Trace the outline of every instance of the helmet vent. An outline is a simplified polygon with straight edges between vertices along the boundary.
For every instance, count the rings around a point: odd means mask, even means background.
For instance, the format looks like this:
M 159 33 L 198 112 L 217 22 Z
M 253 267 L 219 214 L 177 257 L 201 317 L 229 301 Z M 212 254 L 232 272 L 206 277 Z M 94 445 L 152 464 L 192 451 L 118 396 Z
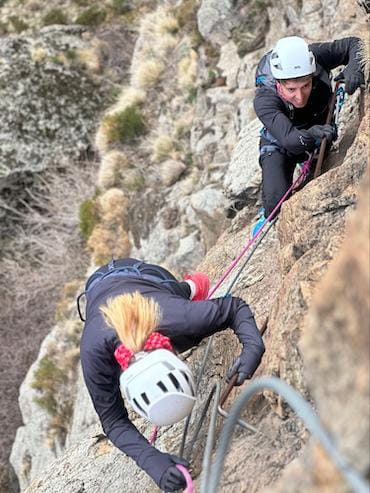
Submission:
M 145 410 L 140 406 L 135 398 L 133 400 L 134 403 L 137 407 L 146 417 L 147 415 L 147 414 Z
M 158 383 L 157 381 L 157 386 L 164 392 L 168 392 L 168 390 L 164 383 L 160 381 Z
M 176 389 L 182 392 L 183 392 L 183 389 L 182 389 L 180 384 L 176 377 L 171 373 L 167 374 L 174 385 Z
M 149 400 L 145 392 L 141 394 L 141 396 L 144 401 L 148 406 L 149 404 Z
M 180 370 L 182 374 L 187 382 L 192 392 L 193 397 L 195 394 L 195 393 L 192 382 L 191 381 L 189 378 L 188 374 L 183 370 Z

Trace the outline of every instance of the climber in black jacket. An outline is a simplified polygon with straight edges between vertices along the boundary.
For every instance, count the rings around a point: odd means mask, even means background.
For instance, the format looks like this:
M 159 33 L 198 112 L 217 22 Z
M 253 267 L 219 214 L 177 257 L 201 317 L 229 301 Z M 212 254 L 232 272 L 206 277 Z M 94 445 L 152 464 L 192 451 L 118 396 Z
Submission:
M 332 42 L 307 44 L 302 38 L 291 36 L 279 40 L 274 48 L 263 57 L 257 66 L 256 77 L 257 88 L 254 103 L 254 110 L 264 126 L 261 131 L 260 148 L 260 163 L 262 170 L 262 196 L 263 208 L 260 212 L 260 217 L 252 231 L 252 235 L 256 233 L 292 184 L 294 170 L 297 163 L 304 161 L 307 157 L 307 152 L 311 152 L 325 138 L 330 142 L 335 138 L 336 130 L 332 125 L 325 125 L 331 93 L 330 71 L 338 66 L 347 65 L 334 80 L 344 80 L 346 93 L 351 94 L 364 83 L 364 75 L 361 66 L 361 40 L 353 36 Z
M 264 350 L 264 344 L 250 309 L 241 298 L 227 297 L 206 300 L 209 288 L 209 281 L 204 274 L 196 273 L 179 282 L 164 268 L 130 259 L 119 259 L 99 269 L 86 282 L 86 319 L 81 342 L 81 360 L 84 378 L 94 406 L 102 424 L 103 430 L 116 447 L 136 461 L 137 465 L 149 474 L 159 487 L 166 491 L 174 491 L 185 486 L 185 480 L 175 464 L 185 464 L 182 458 L 161 452 L 151 445 L 130 421 L 120 390 L 120 382 L 125 395 L 136 411 L 157 424 L 150 416 L 157 416 L 157 420 L 165 422 L 167 415 L 175 414 L 171 422 L 182 418 L 180 406 L 165 406 L 158 410 L 152 404 L 150 375 L 156 380 L 154 392 L 162 392 L 157 388 L 164 389 L 164 399 L 168 398 L 168 387 L 173 383 L 161 382 L 163 365 L 173 368 L 173 381 L 176 388 L 182 385 L 186 388 L 182 397 L 187 413 L 194 403 L 193 383 L 186 365 L 167 349 L 182 352 L 197 345 L 206 337 L 230 327 L 234 331 L 242 345 L 241 353 L 232 367 L 231 374 L 237 374 L 238 386 L 252 376 L 260 363 Z M 140 380 L 144 371 L 150 372 Z

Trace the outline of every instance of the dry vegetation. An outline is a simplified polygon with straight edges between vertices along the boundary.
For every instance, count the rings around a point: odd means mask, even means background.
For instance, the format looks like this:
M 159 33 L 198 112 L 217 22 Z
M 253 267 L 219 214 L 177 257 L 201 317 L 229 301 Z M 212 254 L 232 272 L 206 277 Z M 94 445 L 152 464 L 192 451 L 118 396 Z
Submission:
M 2 328 L 0 332 L 0 346 L 2 367 L 0 383 L 1 403 L 0 418 L 3 429 L 10 433 L 1 433 L 0 442 L 0 491 L 10 491 L 9 471 L 5 468 L 16 428 L 22 424 L 17 402 L 20 384 L 29 368 L 36 358 L 41 342 L 54 323 L 57 303 L 61 297 L 64 284 L 77 278 L 83 279 L 89 262 L 79 230 L 78 208 L 82 200 L 91 193 L 94 170 L 90 162 L 88 167 L 77 168 L 75 164 L 62 175 L 44 176 L 40 181 L 37 192 L 32 192 L 32 197 L 24 207 L 24 212 L 18 212 L 18 222 L 14 224 L 14 234 L 0 261 L 0 295 L 1 301 L 0 324 Z

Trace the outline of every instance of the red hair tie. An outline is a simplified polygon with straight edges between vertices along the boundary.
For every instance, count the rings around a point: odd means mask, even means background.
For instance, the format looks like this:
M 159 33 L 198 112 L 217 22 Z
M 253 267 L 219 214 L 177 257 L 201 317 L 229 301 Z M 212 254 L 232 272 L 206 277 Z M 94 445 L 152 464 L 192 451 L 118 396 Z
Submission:
M 148 338 L 144 346 L 143 351 L 149 351 L 157 349 L 167 349 L 173 352 L 173 348 L 169 338 L 163 335 L 158 332 L 153 332 Z M 131 350 L 127 348 L 123 343 L 115 350 L 114 355 L 116 360 L 119 364 L 122 370 L 127 369 L 131 360 L 135 353 Z

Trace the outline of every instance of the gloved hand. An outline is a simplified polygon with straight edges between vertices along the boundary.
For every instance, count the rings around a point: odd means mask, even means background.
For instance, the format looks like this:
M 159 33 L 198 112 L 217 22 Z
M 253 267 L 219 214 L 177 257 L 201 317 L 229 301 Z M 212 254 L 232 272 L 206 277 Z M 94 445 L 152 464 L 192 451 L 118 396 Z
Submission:
M 163 491 L 168 492 L 174 492 L 178 490 L 186 487 L 186 480 L 184 476 L 180 470 L 176 468 L 176 464 L 180 464 L 187 468 L 189 467 L 189 462 L 175 455 L 167 454 L 173 462 L 173 466 L 168 467 L 168 468 L 163 474 L 160 481 L 159 486 Z
M 312 137 L 316 140 L 320 141 L 325 138 L 330 142 L 334 140 L 336 137 L 336 132 L 335 128 L 331 125 L 327 124 L 323 125 L 315 125 L 305 131 Z
M 237 379 L 235 383 L 236 386 L 239 386 L 243 384 L 245 380 L 250 378 L 250 375 L 244 371 L 243 370 L 243 366 L 241 357 L 239 356 L 235 361 L 231 368 L 227 371 L 226 381 L 230 383 L 231 378 L 236 374 L 238 375 Z
M 345 86 L 345 92 L 350 95 L 354 93 L 357 88 L 364 84 L 364 73 L 357 71 L 352 72 L 345 69 L 337 75 L 333 81 L 344 80 Z

